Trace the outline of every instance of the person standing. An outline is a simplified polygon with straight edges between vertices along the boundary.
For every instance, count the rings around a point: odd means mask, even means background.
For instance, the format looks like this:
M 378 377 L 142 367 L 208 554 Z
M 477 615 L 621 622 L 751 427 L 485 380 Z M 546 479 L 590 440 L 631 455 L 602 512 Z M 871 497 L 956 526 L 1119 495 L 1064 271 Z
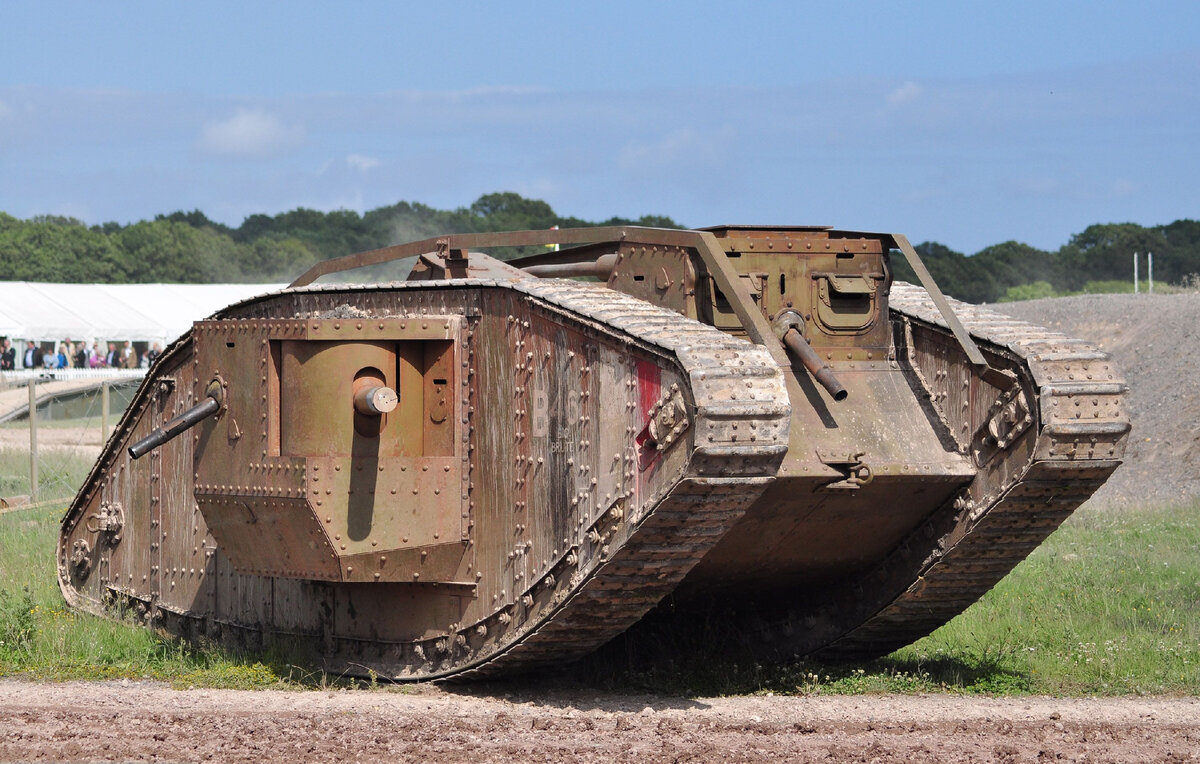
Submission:
M 121 357 L 117 350 L 114 342 L 108 342 L 108 352 L 105 358 L 105 365 L 110 368 L 115 368 L 120 366 Z
M 11 339 L 5 338 L 2 344 L 2 351 L 0 351 L 0 370 L 10 371 L 15 370 L 15 364 L 16 350 L 12 346 Z
M 29 369 L 33 369 L 40 368 L 43 364 L 43 352 L 38 344 L 33 341 L 28 341 L 26 352 L 24 358 L 24 368 Z

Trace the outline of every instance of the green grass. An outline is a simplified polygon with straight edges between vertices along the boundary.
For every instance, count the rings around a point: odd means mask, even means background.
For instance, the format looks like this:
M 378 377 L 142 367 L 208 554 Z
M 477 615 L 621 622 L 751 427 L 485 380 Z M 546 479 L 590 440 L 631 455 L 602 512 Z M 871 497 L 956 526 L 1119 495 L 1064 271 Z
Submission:
M 828 694 L 888 692 L 939 692 L 1078 695 L 1165 694 L 1200 696 L 1200 505 L 1122 512 L 1088 509 L 1076 515 L 984 598 L 934 634 L 881 660 L 856 664 L 823 664 L 800 660 L 764 665 L 733 637 L 736 624 L 714 623 L 699 632 L 671 628 L 669 621 L 637 630 L 562 673 L 555 681 L 603 689 L 693 695 L 761 693 Z M 182 686 L 257 688 L 347 685 L 276 651 L 257 656 L 232 652 L 216 646 L 192 646 L 127 623 L 66 611 L 56 584 L 53 555 L 60 510 L 30 509 L 0 514 L 0 674 L 49 679 L 154 678 Z
M 1159 693 L 1200 695 L 1200 505 L 1128 513 L 1087 511 L 1072 517 L 1050 540 L 967 612 L 925 639 L 892 656 L 920 668 L 966 653 L 986 657 L 1021 681 L 1023 688 L 1036 693 L 1097 694 Z
M 997 302 L 1009 302 L 1080 295 L 1091 294 L 1131 294 L 1135 292 L 1134 281 L 1110 280 L 1086 282 L 1079 291 L 1058 291 L 1048 281 L 1037 281 L 1009 287 Z M 1174 285 L 1159 281 L 1153 285 L 1153 294 L 1176 294 L 1182 292 L 1193 292 L 1197 290 L 1197 279 L 1194 274 L 1185 279 L 1183 285 Z M 1139 280 L 1139 289 L 1142 294 L 1150 293 L 1150 282 L 1146 280 Z
M 102 619 L 67 609 L 57 585 L 54 550 L 62 509 L 34 508 L 0 514 L 0 676 L 23 676 L 48 680 L 138 678 L 163 680 L 179 686 L 246 688 L 321 686 L 336 683 L 320 672 L 294 665 L 282 654 L 244 655 L 213 646 L 199 647 L 149 631 L 130 622 Z
M 66 449 L 44 449 L 39 452 L 38 469 L 39 501 L 44 502 L 50 501 L 60 503 L 69 502 L 85 479 L 95 460 L 94 455 Z M 30 494 L 29 451 L 9 448 L 0 448 L 0 497 L 5 497 Z
M 982 599 L 933 634 L 882 659 L 864 663 L 830 664 L 799 660 L 773 665 L 759 663 L 733 632 L 737 626 L 717 617 L 684 633 L 666 620 L 648 623 L 611 644 L 576 668 L 580 680 L 610 688 L 666 691 L 688 695 L 738 694 L 755 692 L 829 694 L 876 692 L 939 692 L 1090 695 L 1143 694 L 1200 695 L 1200 503 L 1183 507 L 1121 512 L 1086 509 L 1072 518 Z

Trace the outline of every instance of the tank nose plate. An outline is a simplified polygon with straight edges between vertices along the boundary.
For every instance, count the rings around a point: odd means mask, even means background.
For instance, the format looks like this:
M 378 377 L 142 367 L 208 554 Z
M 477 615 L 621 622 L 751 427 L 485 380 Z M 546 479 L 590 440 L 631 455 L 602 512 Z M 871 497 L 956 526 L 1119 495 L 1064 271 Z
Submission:
M 468 535 L 462 522 L 466 500 L 460 418 L 446 415 L 462 405 L 456 359 L 465 341 L 462 315 L 424 316 L 417 318 L 270 320 L 231 320 L 200 322 L 195 327 L 195 364 L 203 378 L 232 370 L 258 369 L 258 375 L 242 374 L 228 388 L 228 407 L 212 425 L 197 430 L 195 455 L 195 498 L 215 538 L 239 572 L 327 581 L 454 582 L 466 563 Z M 230 438 L 235 429 L 246 437 Z

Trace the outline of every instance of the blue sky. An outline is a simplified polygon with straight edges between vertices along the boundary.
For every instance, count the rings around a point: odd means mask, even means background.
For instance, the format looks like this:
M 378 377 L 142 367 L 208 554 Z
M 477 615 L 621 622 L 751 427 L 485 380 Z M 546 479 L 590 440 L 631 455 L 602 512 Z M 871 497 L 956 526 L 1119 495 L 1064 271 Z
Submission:
M 1200 2 L 1157 2 L 657 3 L 607 3 L 7 2 L 0 6 L 0 209 L 14 215 L 67 214 L 89 222 L 132 221 L 193 207 L 227 224 L 300 206 L 361 211 L 407 199 L 447 208 L 468 205 L 482 193 L 511 190 L 547 201 L 560 213 L 590 219 L 660 213 L 692 226 L 734 223 L 816 224 L 905 232 L 915 241 L 936 240 L 967 253 L 1010 238 L 1053 250 L 1091 222 L 1165 223 L 1200 212 Z

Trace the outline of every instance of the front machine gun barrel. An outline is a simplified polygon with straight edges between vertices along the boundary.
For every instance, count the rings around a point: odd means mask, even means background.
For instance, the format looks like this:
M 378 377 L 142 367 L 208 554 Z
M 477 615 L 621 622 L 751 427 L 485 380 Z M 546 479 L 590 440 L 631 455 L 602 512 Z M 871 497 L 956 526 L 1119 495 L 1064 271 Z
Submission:
M 798 328 L 803 326 L 803 319 L 794 311 L 789 310 L 782 313 L 775 319 L 774 328 L 781 341 L 791 353 L 808 371 L 816 382 L 826 389 L 834 401 L 843 401 L 849 393 L 836 377 L 833 371 L 818 355 Z
M 189 409 L 155 429 L 148 435 L 131 445 L 127 450 L 130 457 L 135 460 L 161 445 L 173 439 L 221 410 L 223 389 L 221 384 L 215 380 L 207 387 L 205 400 Z
M 828 391 L 834 401 L 842 401 L 848 396 L 848 392 L 836 377 L 830 367 L 823 362 L 805 338 L 793 327 L 787 331 L 782 338 L 785 345 L 800 361 L 813 377 L 813 379 Z

